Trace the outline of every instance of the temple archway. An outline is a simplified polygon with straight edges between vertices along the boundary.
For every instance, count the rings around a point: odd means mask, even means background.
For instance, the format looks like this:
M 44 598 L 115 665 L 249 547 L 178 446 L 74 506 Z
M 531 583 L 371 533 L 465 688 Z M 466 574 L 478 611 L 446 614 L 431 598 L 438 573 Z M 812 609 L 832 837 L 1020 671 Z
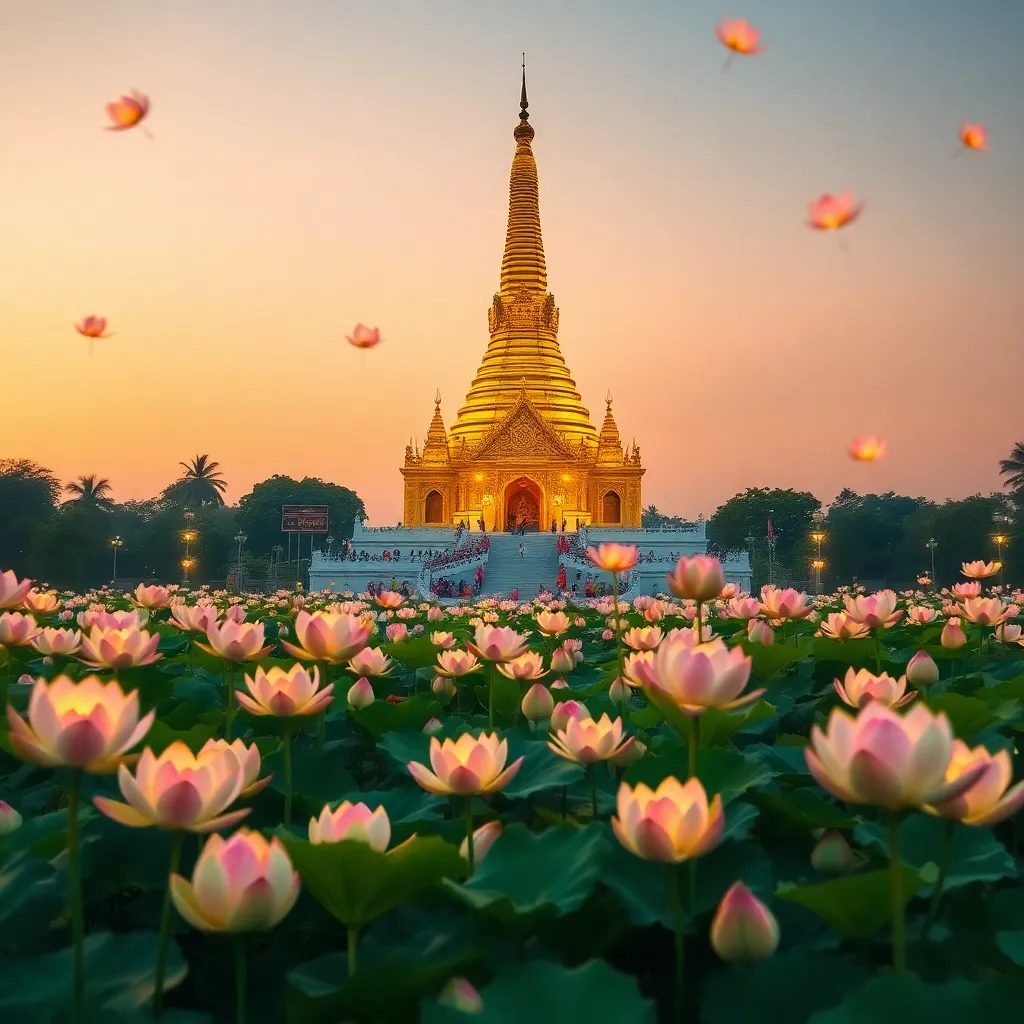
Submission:
M 541 519 L 543 502 L 541 489 L 538 484 L 526 477 L 521 477 L 511 482 L 507 487 L 505 493 L 505 529 L 510 532 L 522 528 L 533 533 L 541 529 Z
M 621 524 L 621 499 L 618 493 L 614 491 L 607 491 L 603 498 L 603 509 L 602 522 L 608 524 L 614 525 Z
M 443 497 L 438 491 L 432 490 L 426 496 L 424 502 L 424 525 L 438 525 L 443 524 L 444 520 L 443 511 Z

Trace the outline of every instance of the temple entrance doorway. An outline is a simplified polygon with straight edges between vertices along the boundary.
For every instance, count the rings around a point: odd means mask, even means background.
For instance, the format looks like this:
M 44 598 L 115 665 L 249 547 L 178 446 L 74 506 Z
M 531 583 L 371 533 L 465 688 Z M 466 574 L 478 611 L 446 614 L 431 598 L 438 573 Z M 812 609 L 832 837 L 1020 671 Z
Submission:
M 541 503 L 542 497 L 540 487 L 533 481 L 523 477 L 515 480 L 507 486 L 505 494 L 505 528 L 509 533 L 524 530 L 528 532 L 536 532 L 541 529 Z

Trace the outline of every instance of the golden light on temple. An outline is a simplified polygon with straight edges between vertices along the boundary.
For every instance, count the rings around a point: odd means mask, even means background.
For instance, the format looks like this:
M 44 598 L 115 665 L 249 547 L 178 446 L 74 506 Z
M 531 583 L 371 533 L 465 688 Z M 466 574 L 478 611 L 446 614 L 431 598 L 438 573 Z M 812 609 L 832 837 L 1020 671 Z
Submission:
M 608 392 L 603 426 L 596 429 L 566 364 L 558 342 L 559 311 L 549 290 L 541 227 L 538 170 L 532 147 L 535 131 L 530 125 L 524 68 L 509 188 L 509 212 L 499 285 L 488 311 L 489 342 L 465 400 L 449 432 L 443 424 L 440 392 L 422 451 L 408 444 L 402 472 L 405 480 L 404 526 L 445 526 L 465 522 L 473 529 L 546 529 L 549 523 L 564 521 L 570 530 L 582 525 L 640 527 L 642 467 L 638 446 L 623 446 L 612 410 L 612 395 Z

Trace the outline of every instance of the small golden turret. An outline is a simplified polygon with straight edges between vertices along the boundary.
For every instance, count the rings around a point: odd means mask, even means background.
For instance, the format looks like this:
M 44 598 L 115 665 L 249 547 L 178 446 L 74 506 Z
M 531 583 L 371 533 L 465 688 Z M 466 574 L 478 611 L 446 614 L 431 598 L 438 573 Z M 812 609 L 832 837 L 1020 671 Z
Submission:
M 426 437 L 422 455 L 422 462 L 426 465 L 443 465 L 449 462 L 448 440 L 440 409 L 441 399 L 440 389 L 437 389 L 435 397 L 435 410 Z

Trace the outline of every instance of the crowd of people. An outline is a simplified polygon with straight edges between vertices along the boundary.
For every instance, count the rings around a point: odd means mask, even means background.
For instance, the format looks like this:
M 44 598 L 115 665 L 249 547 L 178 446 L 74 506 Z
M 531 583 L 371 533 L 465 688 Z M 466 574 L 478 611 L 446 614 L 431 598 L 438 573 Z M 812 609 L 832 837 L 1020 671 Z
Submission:
M 413 589 L 408 580 L 404 580 L 399 583 L 397 577 L 391 577 L 390 585 L 386 585 L 384 581 L 379 581 L 376 585 L 371 581 L 367 586 L 367 593 L 372 597 L 387 591 L 396 592 L 407 598 L 415 596 Z
M 402 561 L 416 563 L 426 562 L 440 554 L 439 549 L 409 549 L 408 553 L 404 555 L 400 548 L 381 552 L 357 551 L 353 549 L 340 554 L 341 559 L 356 562 L 398 562 Z
M 425 562 L 425 568 L 432 570 L 436 568 L 449 568 L 470 561 L 487 553 L 490 547 L 490 537 L 486 535 L 472 537 L 453 549 L 436 553 Z

